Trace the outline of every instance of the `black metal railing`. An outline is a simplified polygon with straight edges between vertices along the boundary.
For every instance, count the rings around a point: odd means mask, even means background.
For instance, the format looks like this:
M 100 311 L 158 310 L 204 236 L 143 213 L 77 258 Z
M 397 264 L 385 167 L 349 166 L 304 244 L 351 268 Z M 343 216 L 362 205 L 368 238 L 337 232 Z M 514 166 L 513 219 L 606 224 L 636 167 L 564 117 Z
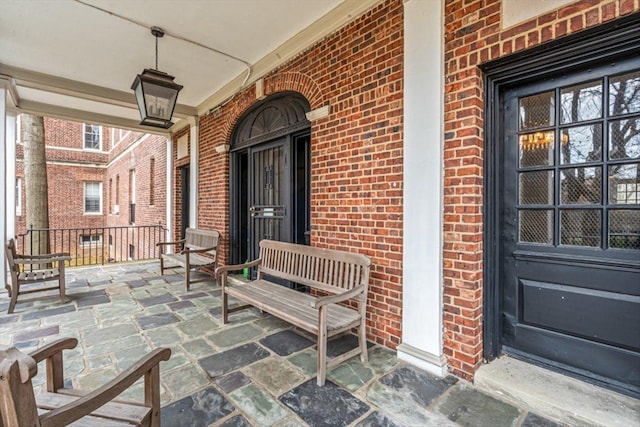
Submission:
M 68 252 L 72 258 L 68 266 L 96 265 L 137 260 L 153 259 L 159 257 L 159 249 L 155 244 L 166 240 L 166 229 L 161 225 L 143 226 L 86 227 L 70 228 L 30 228 L 24 233 L 17 236 L 18 251 L 22 253 L 29 253 L 31 248 L 44 238 L 49 243 L 47 252 L 51 253 Z

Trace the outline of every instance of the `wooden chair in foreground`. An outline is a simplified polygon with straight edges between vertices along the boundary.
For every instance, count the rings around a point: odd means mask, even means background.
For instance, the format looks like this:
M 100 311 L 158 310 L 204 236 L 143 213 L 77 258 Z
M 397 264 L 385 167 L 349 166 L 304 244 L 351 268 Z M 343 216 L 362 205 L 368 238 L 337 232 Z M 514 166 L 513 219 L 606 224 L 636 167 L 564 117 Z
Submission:
M 217 249 L 220 236 L 219 232 L 215 230 L 205 230 L 201 229 L 187 228 L 185 234 L 185 239 L 172 242 L 161 242 L 156 244 L 160 249 L 160 255 L 159 255 L 161 274 L 164 274 L 164 270 L 174 268 L 183 267 L 185 271 L 185 287 L 188 292 L 191 284 L 204 281 L 206 279 L 192 280 L 190 276 L 191 270 L 199 270 L 207 266 L 213 272 L 217 266 Z M 164 253 L 164 246 L 176 246 L 182 244 L 182 250 L 178 253 Z M 168 261 L 169 266 L 165 265 Z
M 0 427 L 27 426 L 54 427 L 72 424 L 78 426 L 160 426 L 160 413 L 159 362 L 169 360 L 172 351 L 167 348 L 160 348 L 151 352 L 115 378 L 94 391 L 87 392 L 64 387 L 63 363 L 62 350 L 76 348 L 77 338 L 63 338 L 43 347 L 27 355 L 15 348 L 0 347 Z M 37 362 L 46 361 L 46 380 L 47 392 L 36 397 L 32 385 L 32 379 L 37 373 Z M 115 398 L 136 382 L 140 377 L 144 377 L 144 402 Z
M 66 302 L 65 289 L 65 267 L 64 262 L 71 260 L 69 253 L 58 253 L 35 255 L 21 255 L 16 252 L 15 242 L 12 238 L 5 246 L 5 251 L 11 277 L 11 286 L 8 282 L 5 286 L 10 296 L 10 301 L 8 309 L 8 314 L 13 313 L 19 295 L 34 293 L 40 293 L 45 291 L 58 289 L 62 303 Z M 45 286 L 31 286 L 29 285 L 53 281 L 57 281 L 57 285 Z M 43 298 L 40 296 L 26 300 L 22 300 L 22 302 L 37 300 Z M 49 265 L 53 268 L 40 268 L 44 265 Z M 32 271 L 32 265 L 36 267 Z M 25 289 L 21 289 L 24 285 Z

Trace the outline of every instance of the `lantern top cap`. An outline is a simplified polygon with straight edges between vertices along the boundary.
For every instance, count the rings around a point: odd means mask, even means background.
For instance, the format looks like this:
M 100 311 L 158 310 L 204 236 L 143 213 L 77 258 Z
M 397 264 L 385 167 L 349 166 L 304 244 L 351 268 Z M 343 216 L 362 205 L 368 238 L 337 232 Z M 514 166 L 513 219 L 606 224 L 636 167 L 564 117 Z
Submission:
M 164 30 L 159 27 L 155 26 L 152 26 L 150 30 L 152 35 L 156 37 L 162 38 L 165 34 Z

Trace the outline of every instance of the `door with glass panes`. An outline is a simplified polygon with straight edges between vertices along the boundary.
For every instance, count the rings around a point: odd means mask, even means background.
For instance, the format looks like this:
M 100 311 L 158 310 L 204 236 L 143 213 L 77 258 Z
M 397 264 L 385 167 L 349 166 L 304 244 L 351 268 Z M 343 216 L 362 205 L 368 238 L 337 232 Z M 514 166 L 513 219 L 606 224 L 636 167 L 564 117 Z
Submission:
M 640 59 L 634 58 L 515 88 L 505 89 L 501 94 L 504 128 L 500 180 L 500 279 L 503 284 L 501 298 L 501 343 L 504 351 L 570 371 L 638 393 L 640 386 Z

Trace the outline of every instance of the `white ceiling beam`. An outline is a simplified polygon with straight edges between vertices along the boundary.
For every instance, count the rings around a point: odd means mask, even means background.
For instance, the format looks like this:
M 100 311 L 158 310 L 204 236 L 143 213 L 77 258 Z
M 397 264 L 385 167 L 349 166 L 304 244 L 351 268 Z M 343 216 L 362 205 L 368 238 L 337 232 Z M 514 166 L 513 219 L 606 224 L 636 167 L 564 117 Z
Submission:
M 80 110 L 27 100 L 19 100 L 18 111 L 31 114 L 58 118 L 66 120 L 100 124 L 112 127 L 131 130 L 139 132 L 163 135 L 169 137 L 170 132 L 167 130 L 140 125 L 138 121 L 115 116 Z
M 6 65 L 0 63 L 0 75 L 14 80 L 16 85 L 20 86 L 78 98 L 138 110 L 133 92 L 126 92 L 72 80 L 64 78 Z M 174 115 L 180 118 L 183 118 L 197 114 L 197 108 L 182 104 L 177 104 L 174 111 Z

